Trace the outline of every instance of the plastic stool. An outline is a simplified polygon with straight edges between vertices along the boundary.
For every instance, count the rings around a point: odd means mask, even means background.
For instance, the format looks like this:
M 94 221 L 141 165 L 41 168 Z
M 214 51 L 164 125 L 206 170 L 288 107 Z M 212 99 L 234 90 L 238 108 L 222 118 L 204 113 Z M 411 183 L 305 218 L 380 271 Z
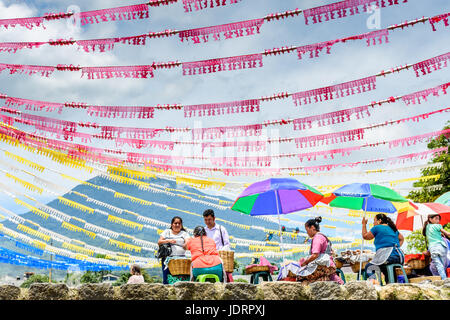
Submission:
M 260 271 L 260 272 L 256 272 L 251 274 L 251 276 L 250 283 L 255 284 L 259 284 L 259 278 L 262 277 L 264 281 L 273 281 L 269 271 Z
M 215 280 L 213 281 L 208 281 L 209 282 L 220 282 L 220 280 L 218 276 L 214 274 L 202 274 L 197 276 L 196 281 L 201 282 L 208 282 L 206 281 L 209 280 Z
M 402 264 L 390 264 L 386 266 L 388 273 L 389 284 L 390 283 L 394 283 L 395 281 L 394 270 L 396 267 L 400 267 L 402 270 L 404 277 L 404 279 L 405 283 L 409 283 L 406 272 Z
M 338 268 L 336 268 L 336 273 L 339 274 L 340 278 L 343 280 L 344 284 L 346 283 L 345 276 L 342 270 Z

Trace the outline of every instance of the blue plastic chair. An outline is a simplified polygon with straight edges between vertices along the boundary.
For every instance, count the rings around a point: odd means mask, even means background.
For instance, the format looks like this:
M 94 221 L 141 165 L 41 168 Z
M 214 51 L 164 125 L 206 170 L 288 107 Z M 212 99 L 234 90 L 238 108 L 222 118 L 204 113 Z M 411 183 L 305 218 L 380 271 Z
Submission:
M 253 273 L 251 275 L 250 283 L 255 284 L 259 284 L 259 278 L 262 277 L 264 281 L 273 281 L 270 272 L 266 271 L 261 271 Z
M 389 284 L 390 283 L 394 283 L 395 281 L 395 276 L 394 272 L 395 268 L 401 268 L 402 272 L 404 276 L 404 281 L 405 283 L 409 283 L 406 272 L 403 266 L 404 265 L 398 264 L 388 264 L 390 265 L 386 265 L 388 273 Z

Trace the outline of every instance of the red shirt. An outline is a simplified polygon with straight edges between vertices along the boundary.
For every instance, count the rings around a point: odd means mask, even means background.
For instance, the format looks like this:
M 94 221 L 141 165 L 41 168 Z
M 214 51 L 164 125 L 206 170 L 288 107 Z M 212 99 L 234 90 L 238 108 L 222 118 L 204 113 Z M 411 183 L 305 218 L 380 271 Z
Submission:
M 190 238 L 186 245 L 187 249 L 191 252 L 191 256 L 192 264 L 193 268 L 206 268 L 213 267 L 222 263 L 217 250 L 214 240 L 208 237 L 203 236 L 203 252 L 202 249 L 200 237 Z

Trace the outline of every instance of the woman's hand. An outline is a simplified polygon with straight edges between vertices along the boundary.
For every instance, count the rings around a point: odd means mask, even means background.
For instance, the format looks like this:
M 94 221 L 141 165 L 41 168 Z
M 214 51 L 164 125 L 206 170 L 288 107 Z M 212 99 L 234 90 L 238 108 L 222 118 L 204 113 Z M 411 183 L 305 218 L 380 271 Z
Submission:
M 167 238 L 166 243 L 176 244 L 176 240 L 174 239 L 168 239 Z
M 362 222 L 362 224 L 363 226 L 367 224 L 368 220 L 368 219 L 365 218 L 367 217 L 363 217 Z

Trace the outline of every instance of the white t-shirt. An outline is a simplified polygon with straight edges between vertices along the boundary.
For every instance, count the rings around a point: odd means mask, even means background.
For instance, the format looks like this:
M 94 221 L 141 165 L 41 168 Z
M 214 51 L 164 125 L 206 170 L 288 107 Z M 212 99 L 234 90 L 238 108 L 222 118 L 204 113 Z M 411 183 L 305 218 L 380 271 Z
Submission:
M 145 282 L 143 276 L 141 275 L 132 275 L 129 279 L 127 283 L 128 284 L 140 284 Z
M 185 252 L 186 250 L 182 247 L 185 243 L 187 238 L 189 238 L 189 234 L 185 231 L 181 231 L 177 234 L 174 234 L 171 229 L 165 229 L 161 234 L 161 236 L 165 239 L 175 239 L 177 245 L 172 244 L 171 249 L 172 247 L 172 254 L 169 256 L 185 256 Z

